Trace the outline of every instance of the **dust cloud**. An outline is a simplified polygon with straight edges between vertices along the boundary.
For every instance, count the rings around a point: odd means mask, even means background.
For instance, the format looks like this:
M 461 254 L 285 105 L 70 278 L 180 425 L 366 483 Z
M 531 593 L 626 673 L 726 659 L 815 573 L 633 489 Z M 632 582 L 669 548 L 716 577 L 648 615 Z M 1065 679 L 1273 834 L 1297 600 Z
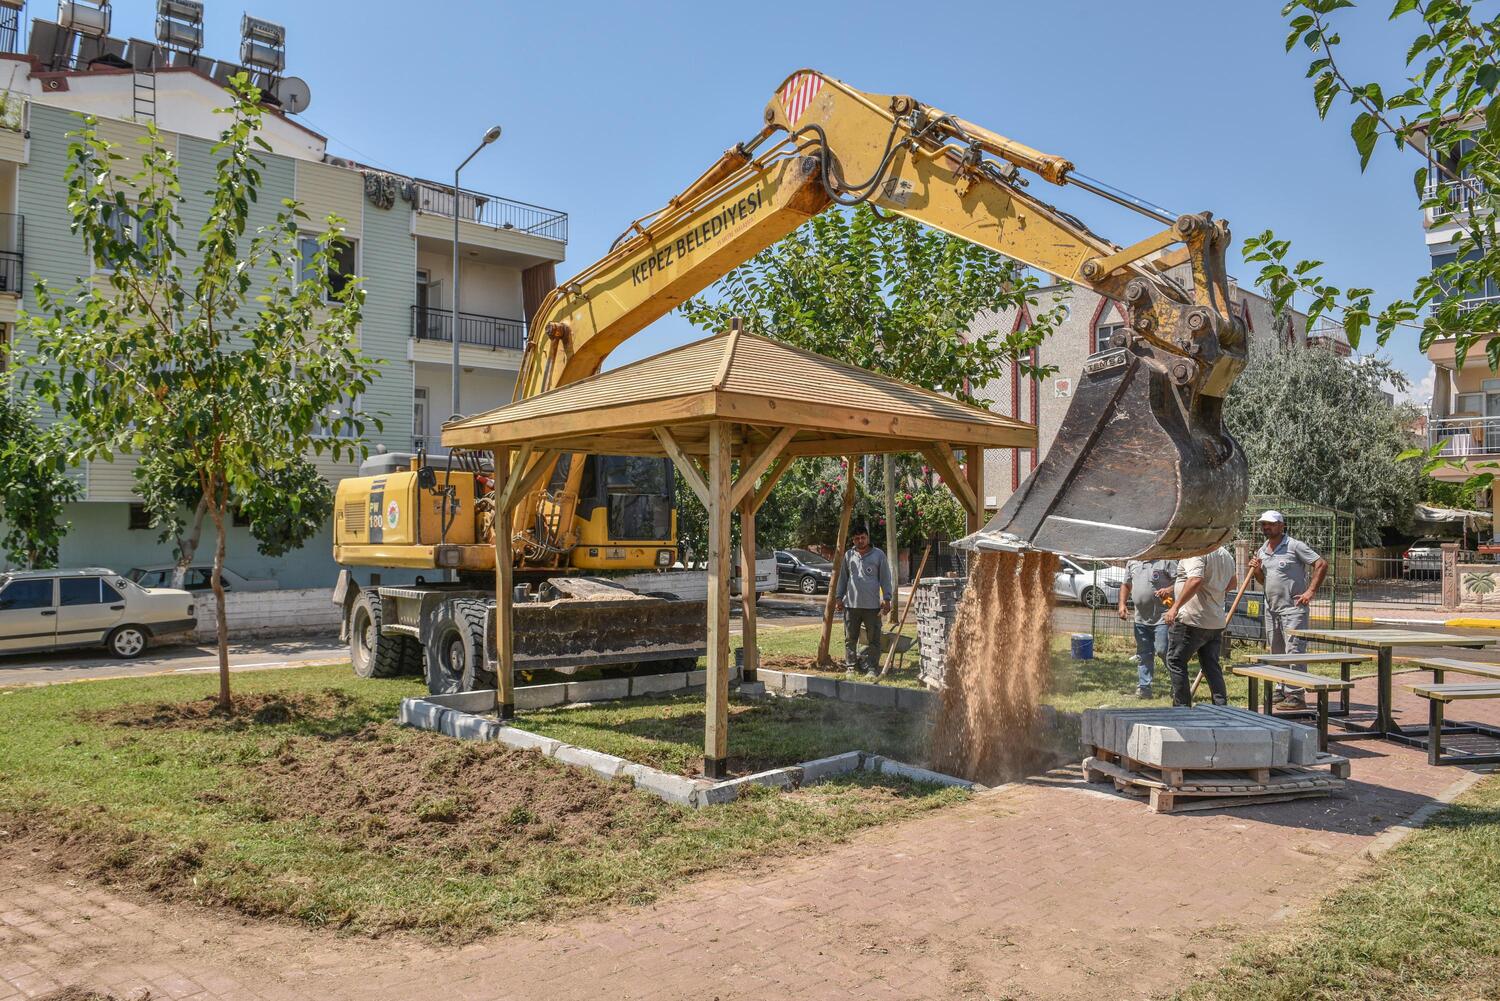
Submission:
M 1049 686 L 1053 582 L 1059 559 L 1051 553 L 1019 553 L 987 553 L 977 556 L 950 637 L 946 676 L 933 737 L 932 762 L 937 770 L 989 785 L 1014 779 L 1036 768 L 1048 756 L 1036 709 Z

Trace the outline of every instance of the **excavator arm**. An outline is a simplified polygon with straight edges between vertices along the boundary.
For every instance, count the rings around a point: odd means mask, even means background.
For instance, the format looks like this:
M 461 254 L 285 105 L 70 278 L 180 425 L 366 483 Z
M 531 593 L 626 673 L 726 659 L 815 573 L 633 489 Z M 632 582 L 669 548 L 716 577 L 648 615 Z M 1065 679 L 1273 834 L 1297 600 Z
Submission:
M 1076 174 L 1074 165 L 905 96 L 864 93 L 809 69 L 788 76 L 764 110 L 763 127 L 750 141 L 735 146 L 661 210 L 633 222 L 605 257 L 547 295 L 534 316 L 515 396 L 526 398 L 595 374 L 619 344 L 814 216 L 833 207 L 868 202 L 881 211 L 903 215 L 1123 303 L 1131 322 L 1107 349 L 1089 358 L 1063 426 L 1046 458 L 990 525 L 967 541 L 976 548 L 1040 548 L 1101 558 L 1168 557 L 1202 553 L 1230 537 L 1245 499 L 1248 481 L 1243 453 L 1220 423 L 1222 400 L 1246 362 L 1246 330 L 1233 313 L 1224 261 L 1230 231 L 1207 213 L 1172 218 L 1137 205 Z M 1159 233 L 1121 249 L 1028 191 L 1034 178 L 1059 186 L 1072 184 L 1143 212 L 1165 225 Z M 1192 279 L 1186 286 L 1168 277 L 1168 267 L 1190 262 Z M 534 512 L 522 511 L 517 526 L 534 521 Z

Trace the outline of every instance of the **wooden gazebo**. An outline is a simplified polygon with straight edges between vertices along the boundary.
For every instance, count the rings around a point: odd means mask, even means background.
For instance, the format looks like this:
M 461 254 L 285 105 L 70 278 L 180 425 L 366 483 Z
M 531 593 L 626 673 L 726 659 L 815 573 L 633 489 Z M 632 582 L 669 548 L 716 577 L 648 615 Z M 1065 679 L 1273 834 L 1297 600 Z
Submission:
M 753 679 L 757 664 L 754 610 L 755 514 L 793 459 L 810 456 L 851 456 L 879 453 L 920 452 L 939 473 L 969 514 L 970 531 L 979 528 L 984 499 L 981 493 L 982 452 L 988 448 L 1035 448 L 1036 434 L 1033 426 L 842 362 L 737 331 L 705 339 L 489 412 L 444 425 L 443 446 L 492 450 L 495 456 L 497 525 L 561 454 L 581 453 L 669 457 L 709 513 L 708 670 L 704 773 L 721 778 L 726 763 L 732 513 L 740 513 L 745 590 L 743 633 L 745 677 Z M 511 533 L 496 531 L 498 702 L 505 711 L 512 707 Z M 958 451 L 966 452 L 967 476 L 960 466 Z

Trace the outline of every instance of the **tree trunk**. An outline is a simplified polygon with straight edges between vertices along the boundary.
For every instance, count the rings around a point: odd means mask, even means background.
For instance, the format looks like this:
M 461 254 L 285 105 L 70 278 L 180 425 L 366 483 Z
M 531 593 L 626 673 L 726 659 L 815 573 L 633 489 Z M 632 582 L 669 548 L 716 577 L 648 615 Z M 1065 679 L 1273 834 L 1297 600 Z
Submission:
M 210 507 L 217 535 L 213 565 L 212 586 L 215 599 L 217 618 L 216 638 L 219 662 L 219 687 L 218 706 L 226 712 L 232 709 L 232 702 L 229 673 L 228 636 L 225 595 L 222 579 L 226 553 L 225 519 L 227 504 L 221 504 L 217 497 Z
M 178 537 L 178 553 L 173 576 L 172 587 L 180 589 L 184 588 L 186 572 L 196 555 L 196 551 L 200 543 L 204 522 L 210 506 L 209 497 L 206 492 L 199 500 L 188 535 Z
M 897 593 L 893 597 L 899 597 L 900 578 L 895 511 L 895 455 L 888 453 L 883 456 L 884 462 L 884 497 L 886 528 L 886 556 L 892 572 L 893 588 Z M 892 624 L 896 624 L 900 600 L 892 600 L 890 618 Z

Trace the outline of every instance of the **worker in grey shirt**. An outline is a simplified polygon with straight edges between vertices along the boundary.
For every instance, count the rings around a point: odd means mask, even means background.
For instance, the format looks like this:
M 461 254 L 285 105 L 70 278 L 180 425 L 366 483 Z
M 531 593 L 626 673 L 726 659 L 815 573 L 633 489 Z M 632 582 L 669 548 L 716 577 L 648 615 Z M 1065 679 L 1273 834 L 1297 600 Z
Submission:
M 1266 540 L 1249 563 L 1249 571 L 1255 580 L 1264 584 L 1265 625 L 1267 644 L 1271 653 L 1305 653 L 1306 638 L 1290 636 L 1291 630 L 1307 628 L 1309 622 L 1310 606 L 1328 571 L 1328 562 L 1309 546 L 1287 534 L 1284 515 L 1277 510 L 1267 510 L 1258 518 L 1260 531 Z M 1305 707 L 1304 690 L 1283 685 L 1279 708 L 1291 710 Z
M 861 661 L 867 674 L 876 674 L 882 642 L 881 616 L 890 611 L 894 590 L 890 565 L 883 551 L 871 545 L 867 529 L 860 525 L 851 532 L 851 547 L 845 555 L 834 590 L 836 609 L 845 615 L 845 652 L 846 670 L 852 673 Z M 856 651 L 861 631 L 864 631 L 865 645 Z
M 1122 620 L 1127 618 L 1127 593 L 1133 606 L 1133 627 L 1138 665 L 1138 697 L 1145 700 L 1153 697 L 1155 657 L 1160 657 L 1165 670 L 1167 663 L 1169 629 L 1164 620 L 1166 605 L 1156 592 L 1172 587 L 1177 573 L 1177 562 L 1172 560 L 1131 561 L 1125 565 L 1126 585 L 1121 588 L 1117 611 Z

